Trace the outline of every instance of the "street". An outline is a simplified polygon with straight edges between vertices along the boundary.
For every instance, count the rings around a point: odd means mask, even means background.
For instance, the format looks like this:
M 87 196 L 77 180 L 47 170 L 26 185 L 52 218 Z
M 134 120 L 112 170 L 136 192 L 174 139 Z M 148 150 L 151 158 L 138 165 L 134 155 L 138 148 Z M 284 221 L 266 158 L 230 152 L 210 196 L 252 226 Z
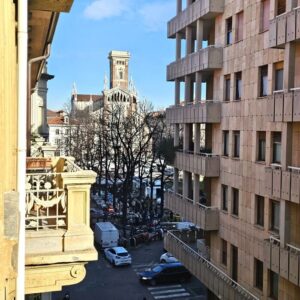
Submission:
M 139 282 L 137 273 L 159 262 L 160 255 L 163 253 L 163 241 L 156 241 L 147 245 L 143 244 L 134 249 L 129 249 L 133 261 L 131 266 L 114 267 L 103 257 L 103 252 L 99 251 L 99 257 L 98 261 L 92 262 L 86 266 L 87 272 L 86 278 L 80 283 L 76 285 L 66 287 L 60 292 L 53 293 L 53 300 L 62 300 L 66 292 L 70 292 L 70 300 L 96 300 L 100 299 L 111 300 L 116 300 L 171 299 L 188 300 L 197 299 L 206 300 L 206 291 L 202 284 L 194 277 L 189 282 L 182 284 L 177 283 L 173 284 L 152 286 L 144 285 Z

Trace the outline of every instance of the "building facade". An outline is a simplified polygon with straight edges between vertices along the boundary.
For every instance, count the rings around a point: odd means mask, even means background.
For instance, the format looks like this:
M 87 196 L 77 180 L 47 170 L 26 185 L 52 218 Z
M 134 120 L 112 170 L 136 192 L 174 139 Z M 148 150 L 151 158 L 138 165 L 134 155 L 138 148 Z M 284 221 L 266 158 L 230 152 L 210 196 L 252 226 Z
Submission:
M 186 0 L 177 0 L 177 14 L 168 24 L 168 37 L 176 40 L 176 58 L 167 68 L 167 80 L 175 83 L 175 104 L 167 109 L 167 120 L 175 126 L 174 142 L 178 149 L 174 163 L 175 171 L 173 191 L 166 194 L 166 206 L 201 228 L 202 236 L 210 258 L 194 250 L 187 243 L 188 238 L 181 233 L 169 232 L 165 240 L 165 247 L 181 260 L 208 288 L 218 299 L 300 299 L 299 259 L 300 255 L 300 235 L 298 229 L 300 222 L 300 158 L 299 154 L 300 72 L 300 0 L 253 0 L 249 1 L 231 0 Z M 204 146 L 201 141 L 201 129 L 205 129 Z

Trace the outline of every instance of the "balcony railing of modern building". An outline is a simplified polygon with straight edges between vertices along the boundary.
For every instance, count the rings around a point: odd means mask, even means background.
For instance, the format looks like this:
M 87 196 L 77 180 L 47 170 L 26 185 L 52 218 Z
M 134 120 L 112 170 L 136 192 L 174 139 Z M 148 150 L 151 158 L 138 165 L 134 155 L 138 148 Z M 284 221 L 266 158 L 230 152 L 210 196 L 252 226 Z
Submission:
M 169 64 L 167 67 L 167 81 L 174 81 L 175 79 L 179 79 L 196 72 L 203 71 L 208 71 L 206 72 L 212 71 L 223 68 L 223 47 L 218 47 L 214 45 L 211 45 L 198 51 L 187 55 L 187 56 Z
M 300 168 L 291 166 L 287 168 L 288 169 L 283 171 L 281 165 L 275 164 L 271 164 L 271 166 L 265 168 L 265 191 L 266 195 L 270 197 L 270 198 L 281 199 L 295 203 L 300 205 Z
M 300 41 L 300 7 L 297 7 L 292 10 L 284 13 L 276 17 L 270 21 L 269 34 L 269 46 L 276 48 L 283 48 L 285 45 L 285 43 L 296 41 Z
M 220 156 L 218 155 L 207 153 L 201 153 L 203 152 L 196 153 L 192 151 L 188 151 L 177 149 L 174 164 L 175 167 L 181 170 L 187 171 L 193 173 L 195 173 L 207 177 L 219 177 L 220 173 Z
M 174 38 L 177 32 L 181 31 L 187 26 L 189 26 L 199 19 L 206 20 L 214 18 L 218 15 L 224 12 L 224 0 L 197 0 L 176 16 L 168 22 L 168 38 Z
M 221 101 L 206 100 L 202 101 L 182 102 L 178 105 L 172 106 L 166 109 L 166 118 L 168 123 L 173 124 L 196 123 L 221 123 Z
M 169 231 L 165 237 L 164 242 L 164 248 L 166 249 L 179 259 L 192 274 L 196 277 L 212 292 L 220 299 L 228 300 L 237 299 L 247 299 L 256 300 L 260 299 L 257 297 L 244 287 L 230 277 L 215 265 L 176 236 L 176 231 Z
M 183 197 L 181 194 L 176 193 L 172 191 L 167 191 L 165 194 L 165 206 L 169 209 L 175 213 L 179 214 L 183 218 L 191 222 L 198 226 L 202 229 L 206 231 L 214 231 L 219 230 L 219 209 L 216 207 L 205 206 L 205 205 L 195 202 L 191 199 Z
M 300 287 L 300 277 L 299 273 L 300 269 L 300 248 L 295 245 L 291 243 L 286 244 L 285 247 L 280 246 L 280 240 L 271 235 L 269 239 L 265 240 L 264 245 L 264 261 L 266 264 L 267 268 L 278 274 L 287 280 Z
M 268 113 L 270 121 L 275 122 L 300 122 L 300 87 L 296 87 L 298 88 L 293 88 L 288 91 L 281 90 L 279 91 L 275 91 L 272 95 L 268 97 L 269 107 Z
M 90 225 L 89 211 L 90 199 L 90 186 L 95 182 L 96 176 L 95 172 L 81 169 L 69 158 L 58 157 L 60 158 L 27 158 L 25 221 L 26 237 L 26 293 L 60 290 L 63 285 L 73 284 L 81 281 L 85 276 L 84 263 L 90 261 L 97 260 L 98 255 L 94 247 L 94 237 Z M 36 268 L 44 268 L 50 272 L 51 265 L 57 272 L 57 277 L 47 281 L 42 279 L 43 275 L 48 276 L 47 271 L 36 271 Z M 45 287 L 40 282 L 47 282 Z

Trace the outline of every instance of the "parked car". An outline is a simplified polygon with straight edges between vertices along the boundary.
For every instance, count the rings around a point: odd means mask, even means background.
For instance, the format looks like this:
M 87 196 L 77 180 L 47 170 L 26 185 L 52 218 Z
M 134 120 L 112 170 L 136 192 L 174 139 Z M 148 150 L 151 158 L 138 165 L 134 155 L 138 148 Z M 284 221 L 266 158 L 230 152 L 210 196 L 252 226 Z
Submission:
M 147 269 L 143 272 L 139 273 L 139 278 L 141 282 L 149 283 L 153 286 L 159 283 L 185 282 L 191 278 L 191 273 L 179 262 L 175 262 L 177 263 L 160 264 L 153 267 L 149 269 Z
M 163 254 L 162 254 L 160 258 L 160 262 L 163 263 L 171 263 L 178 262 L 178 259 L 174 257 L 171 253 L 167 252 Z
M 113 264 L 115 266 L 123 265 L 127 265 L 132 263 L 132 259 L 130 254 L 128 252 L 124 247 L 114 247 L 110 248 L 106 248 L 104 251 L 105 256 L 107 260 Z

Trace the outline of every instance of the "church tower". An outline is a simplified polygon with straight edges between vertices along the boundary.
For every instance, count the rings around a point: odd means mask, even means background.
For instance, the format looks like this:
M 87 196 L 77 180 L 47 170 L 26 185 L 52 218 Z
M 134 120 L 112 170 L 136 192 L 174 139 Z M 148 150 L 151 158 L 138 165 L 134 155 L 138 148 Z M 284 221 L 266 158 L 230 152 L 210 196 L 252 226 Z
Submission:
M 129 65 L 130 53 L 126 51 L 111 51 L 108 57 L 110 61 L 110 88 L 118 87 L 122 89 L 128 90 L 128 86 L 129 78 L 128 71 Z

